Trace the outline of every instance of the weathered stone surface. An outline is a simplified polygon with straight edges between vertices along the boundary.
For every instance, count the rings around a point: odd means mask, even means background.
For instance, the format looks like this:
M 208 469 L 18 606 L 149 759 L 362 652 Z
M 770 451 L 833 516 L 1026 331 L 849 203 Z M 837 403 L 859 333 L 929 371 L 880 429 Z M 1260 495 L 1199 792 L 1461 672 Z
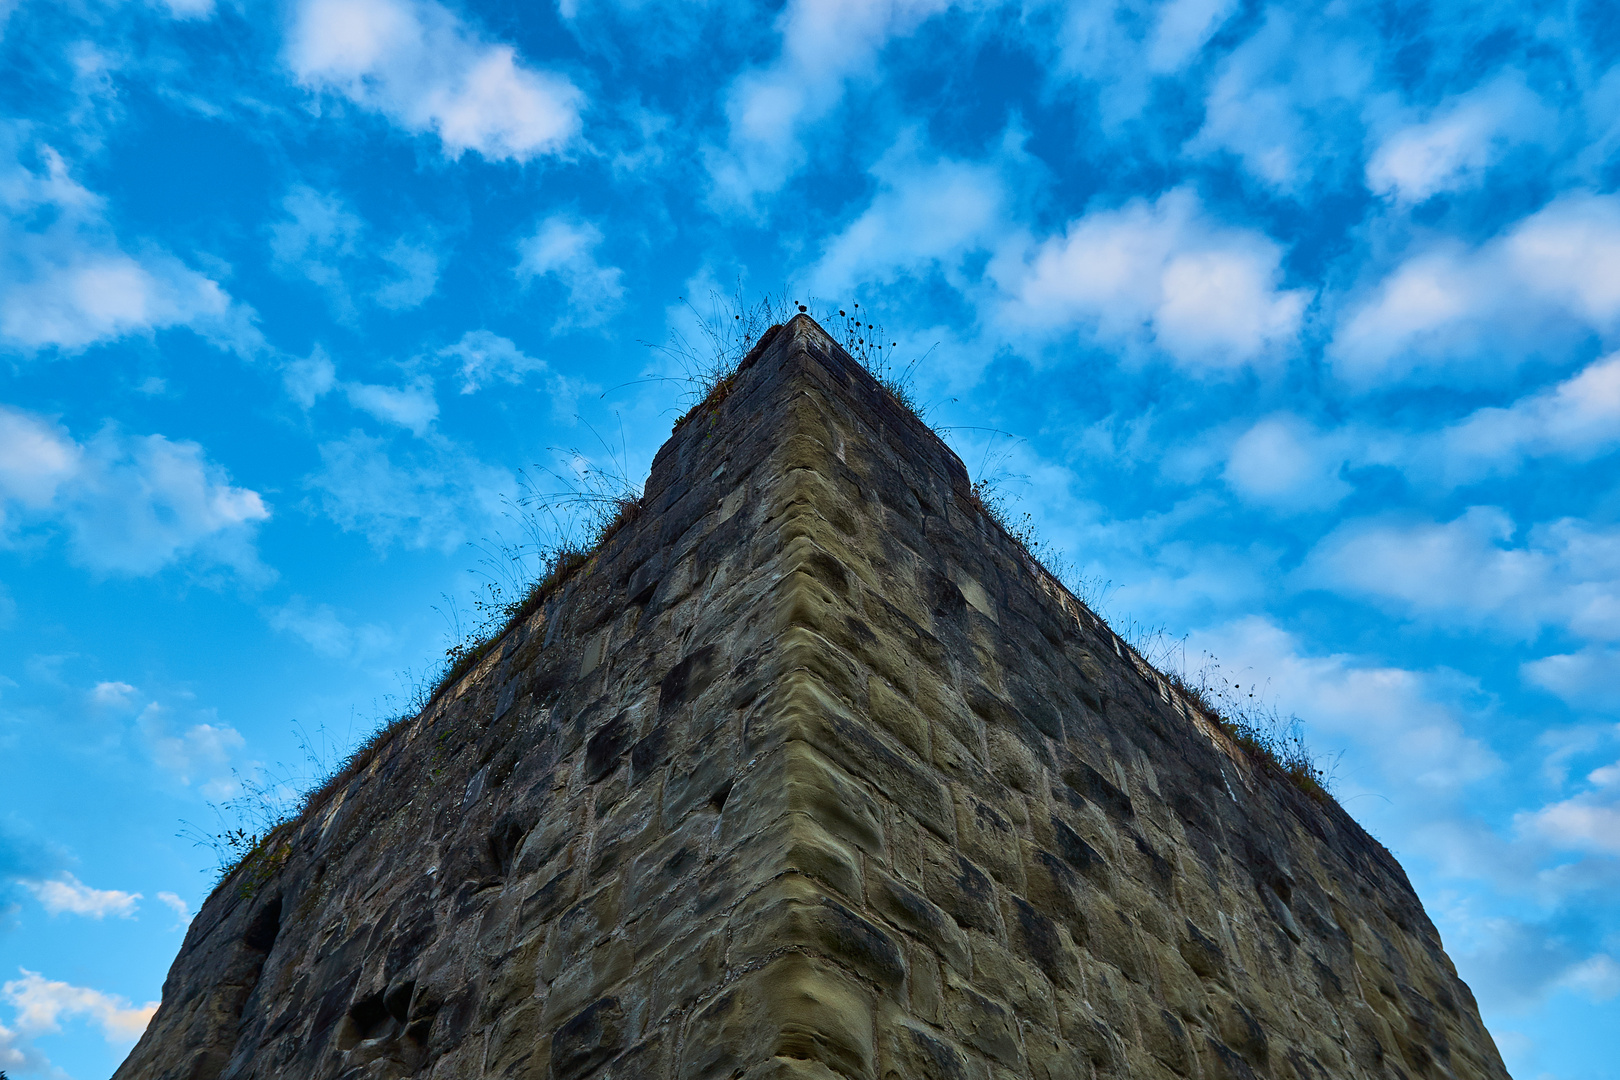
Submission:
M 700 405 L 657 455 L 639 515 L 470 672 L 384 739 L 367 767 L 276 836 L 264 860 L 221 885 L 193 922 L 150 1027 L 117 1075 L 119 1080 L 505 1078 L 536 1080 L 1098 1080 L 1109 1078 L 1502 1079 L 1501 1061 L 1398 864 L 1335 805 L 1318 803 L 1256 766 L 983 515 L 959 460 L 803 316 L 767 336 L 721 399 Z

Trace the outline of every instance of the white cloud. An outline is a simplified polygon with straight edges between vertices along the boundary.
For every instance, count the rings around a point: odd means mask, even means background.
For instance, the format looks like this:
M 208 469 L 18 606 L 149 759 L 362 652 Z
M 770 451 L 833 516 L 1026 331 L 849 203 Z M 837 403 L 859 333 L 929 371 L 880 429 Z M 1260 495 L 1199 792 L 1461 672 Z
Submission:
M 316 493 L 323 509 L 344 531 L 360 531 L 379 549 L 396 543 L 412 548 L 434 548 L 448 553 L 471 539 L 493 534 L 504 509 L 500 494 L 518 490 L 516 479 L 509 472 L 489 466 L 445 443 L 419 443 L 406 464 L 395 464 L 382 441 L 357 431 L 347 437 L 320 445 L 322 468 L 305 482 Z
M 0 405 L 0 505 L 5 533 L 13 542 L 33 526 L 65 529 L 74 560 L 100 572 L 144 576 L 185 558 L 230 566 L 249 577 L 267 574 L 253 548 L 254 530 L 270 513 L 258 493 L 232 485 L 224 469 L 209 460 L 197 443 L 172 441 L 160 435 L 128 436 L 109 426 L 83 444 L 47 418 Z
M 316 345 L 309 357 L 288 362 L 283 368 L 283 383 L 289 395 L 305 410 L 312 408 L 316 401 L 332 390 L 336 383 L 335 366 L 321 345 Z
M 90 692 L 90 698 L 93 704 L 99 708 L 114 710 L 129 709 L 138 691 L 135 686 L 121 681 L 104 681 L 97 684 Z
M 550 399 L 553 417 L 566 421 L 574 415 L 579 397 L 585 387 L 578 381 L 554 372 L 544 360 L 526 354 L 510 340 L 486 330 L 467 331 L 457 343 L 439 351 L 439 359 L 455 364 L 462 381 L 461 394 L 471 394 L 497 380 L 517 386 L 532 376 L 544 376 L 545 390 Z
M 160 890 L 157 894 L 157 899 L 174 912 L 177 920 L 175 930 L 188 925 L 192 920 L 193 916 L 187 902 L 175 893 Z
M 158 1006 L 158 1001 L 149 1002 L 140 1007 L 132 1007 L 127 998 L 44 978 L 40 973 L 19 968 L 23 978 L 6 982 L 0 989 L 0 995 L 16 1009 L 16 1025 L 21 1031 L 30 1035 L 60 1031 L 61 1019 L 84 1015 L 101 1027 L 105 1040 L 115 1045 L 131 1044 L 139 1038 Z
M 339 93 L 361 107 L 377 111 L 411 134 L 435 133 L 452 160 L 470 149 L 490 160 L 525 160 L 563 151 L 579 132 L 584 95 L 567 77 L 531 67 L 508 45 L 486 41 L 480 31 L 434 0 L 300 0 L 293 16 L 286 49 L 287 60 L 298 81 L 309 89 Z
M 1442 242 L 1409 256 L 1341 316 L 1327 354 L 1336 376 L 1361 389 L 1417 377 L 1487 381 L 1530 356 L 1564 348 L 1593 331 L 1608 335 L 1620 328 L 1620 196 L 1568 195 L 1518 223 L 1501 236 L 1473 250 Z
M 1579 850 L 1611 855 L 1620 855 L 1620 762 L 1594 770 L 1588 775 L 1589 789 L 1572 797 L 1516 816 L 1516 826 L 1566 850 Z M 1614 973 L 1611 959 L 1608 970 L 1611 977 Z M 1594 972 L 1591 977 L 1598 978 L 1603 972 Z
M 353 306 L 344 276 L 336 263 L 354 258 L 357 243 L 363 230 L 363 222 L 335 195 L 322 193 L 302 184 L 292 187 L 281 203 L 288 217 L 270 225 L 270 247 L 274 265 L 284 273 L 300 275 L 327 291 L 341 316 L 353 317 Z
M 293 596 L 286 605 L 268 611 L 268 622 L 273 629 L 289 633 L 303 640 L 319 655 L 334 659 L 361 658 L 374 654 L 389 644 L 392 637 L 385 628 L 374 624 L 351 627 L 328 604 L 312 604 L 302 596 Z
M 568 291 L 568 309 L 555 324 L 556 330 L 572 326 L 586 327 L 600 324 L 617 309 L 623 298 L 622 272 L 618 267 L 601 265 L 594 255 L 604 238 L 599 227 L 560 213 L 543 220 L 533 235 L 518 244 L 520 259 L 514 271 L 525 282 L 544 276 L 554 276 Z
M 950 8 L 949 0 L 790 0 L 775 21 L 782 47 L 771 64 L 740 73 L 725 95 L 729 142 L 724 150 L 711 150 L 708 162 L 717 197 L 724 202 L 749 209 L 757 195 L 776 191 L 805 163 L 805 130 L 828 116 L 839 105 L 847 80 L 874 72 L 880 52 L 890 39 L 911 33 L 927 19 Z
M 1170 0 L 1159 9 L 1157 22 L 1148 43 L 1147 64 L 1150 70 L 1159 73 L 1173 72 L 1183 67 L 1205 44 L 1238 7 L 1236 0 Z
M 1282 250 L 1269 238 L 1249 230 L 1226 227 L 1207 220 L 1193 192 L 1177 188 L 1151 204 L 1137 200 L 1120 209 L 1095 211 L 1068 224 L 1063 235 L 1049 238 L 1027 259 L 993 262 L 991 271 L 1009 297 L 1000 317 L 1011 325 L 1053 329 L 1078 324 L 1105 340 L 1156 344 L 1187 370 L 1204 371 L 1227 369 L 1271 355 L 1295 341 L 1308 295 L 1302 290 L 1280 290 Z
M 205 795 L 215 799 L 228 797 L 236 792 L 237 785 L 231 770 L 233 756 L 245 747 L 245 739 L 235 728 L 217 721 L 196 723 L 175 734 L 170 727 L 171 709 L 155 701 L 149 703 L 136 720 L 153 760 L 186 787 L 198 781 Z
M 382 258 L 396 269 L 400 276 L 376 289 L 372 296 L 380 306 L 393 310 L 403 310 L 416 307 L 426 301 L 434 292 L 438 280 L 439 260 L 437 253 L 429 247 L 399 239 L 388 249 L 382 253 Z
M 1596 1001 L 1605 1001 L 1620 995 L 1620 963 L 1608 954 L 1599 954 L 1587 958 L 1566 972 L 1560 980 L 1561 984 L 1575 990 Z
M 904 139 L 870 170 L 881 186 L 861 215 L 828 243 L 809 276 L 809 288 L 820 296 L 845 297 L 856 284 L 892 280 L 897 273 L 921 273 L 934 264 L 953 272 L 970 252 L 987 248 L 1011 231 L 1006 223 L 1009 198 L 998 166 L 943 158 L 919 162 L 910 139 Z
M 1354 25 L 1346 25 L 1351 9 L 1332 7 L 1301 14 L 1271 4 L 1262 27 L 1225 57 L 1206 99 L 1204 127 L 1185 146 L 1190 154 L 1233 154 L 1257 180 L 1285 194 L 1297 194 L 1319 179 L 1325 170 L 1340 170 L 1359 160 L 1358 147 L 1362 129 L 1355 112 L 1374 80 L 1375 64 Z
M 46 911 L 53 916 L 66 912 L 100 920 L 110 914 L 125 918 L 133 918 L 143 894 L 111 890 L 96 889 L 82 883 L 71 873 L 63 872 L 56 880 L 21 881 L 22 885 L 34 894 Z
M 106 220 L 103 200 L 74 181 L 61 154 L 42 144 L 34 147 L 40 166 L 32 170 L 11 153 L 0 164 L 0 310 L 0 342 L 27 353 L 50 348 L 71 352 L 130 335 L 149 335 L 161 329 L 186 325 L 218 346 L 248 354 L 262 345 L 251 312 L 235 303 L 216 281 L 194 270 L 164 250 L 152 246 L 132 254 L 123 249 Z M 16 143 L 12 132 L 0 132 L 0 148 Z
M 1620 670 L 1620 649 L 1590 646 L 1572 653 L 1550 655 L 1520 665 L 1521 676 L 1528 682 L 1556 695 L 1573 706 L 1605 713 L 1620 710 L 1620 680 L 1616 680 L 1615 673 Z
M 1576 461 L 1591 460 L 1620 446 L 1620 352 L 1596 360 L 1571 378 L 1514 402 L 1510 407 L 1484 407 L 1428 438 L 1419 440 L 1408 469 L 1439 473 L 1452 483 L 1515 470 L 1525 458 L 1555 457 Z
M 1539 139 L 1557 128 L 1556 118 L 1516 75 L 1503 75 L 1477 90 L 1445 101 L 1427 121 L 1406 126 L 1386 136 L 1368 160 L 1366 175 L 1369 189 L 1403 203 L 1416 203 L 1442 192 L 1454 191 L 1479 182 L 1485 171 L 1499 160 L 1514 143 Z
M 419 437 L 424 436 L 438 416 L 438 406 L 434 395 L 432 380 L 424 376 L 420 376 L 407 385 L 398 387 L 356 383 L 345 384 L 344 390 L 352 406 L 380 420 L 406 428 Z
M 1249 501 L 1282 509 L 1320 509 L 1333 506 L 1353 489 L 1338 474 L 1347 457 L 1343 438 L 1322 434 L 1297 417 L 1279 413 L 1256 422 L 1233 443 L 1223 475 L 1227 484 Z
M 1517 529 L 1506 513 L 1494 507 L 1474 507 L 1449 523 L 1357 520 L 1341 525 L 1316 545 L 1301 574 L 1306 582 L 1379 601 L 1419 617 L 1453 625 L 1494 628 L 1531 637 L 1543 627 L 1556 626 L 1587 638 L 1620 640 L 1620 531 L 1598 529 L 1583 521 L 1565 519 L 1534 526 L 1519 544 L 1512 543 Z

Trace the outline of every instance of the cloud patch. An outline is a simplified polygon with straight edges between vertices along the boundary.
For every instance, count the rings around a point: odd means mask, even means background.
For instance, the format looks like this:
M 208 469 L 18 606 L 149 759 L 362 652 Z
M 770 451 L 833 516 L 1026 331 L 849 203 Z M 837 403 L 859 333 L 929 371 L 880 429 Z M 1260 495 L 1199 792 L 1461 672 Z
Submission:
M 563 151 L 579 134 L 585 95 L 565 76 L 531 66 L 510 45 L 488 41 L 478 29 L 434 0 L 302 0 L 294 10 L 286 45 L 286 60 L 297 82 L 312 90 L 338 94 L 360 107 L 380 113 L 406 132 L 435 135 L 449 159 L 473 151 L 492 161 L 522 161 Z
M 1446 624 L 1534 637 L 1544 627 L 1559 627 L 1589 639 L 1620 641 L 1620 533 L 1572 518 L 1532 526 L 1521 537 L 1511 518 L 1499 508 L 1480 505 L 1447 522 L 1370 519 L 1344 523 L 1320 541 L 1302 568 L 1302 581 L 1375 601 L 1411 616 Z
M 151 244 L 126 251 L 106 218 L 105 200 L 74 181 L 65 159 L 52 147 L 37 143 L 32 150 L 38 164 L 31 167 L 23 161 L 18 130 L 0 130 L 0 266 L 5 272 L 0 289 L 0 343 L 24 354 L 52 348 L 68 354 L 128 336 L 149 336 L 162 329 L 188 326 L 219 347 L 250 356 L 263 345 L 252 312 L 234 301 L 218 282 L 190 267 L 163 248 Z
M 109 426 L 82 443 L 53 420 L 14 408 L 0 406 L 0 537 L 15 546 L 42 532 L 64 532 L 72 560 L 96 572 L 132 576 L 147 576 L 180 561 L 227 566 L 248 579 L 263 579 L 269 572 L 258 559 L 253 542 L 257 528 L 271 513 L 259 493 L 232 484 L 229 475 L 194 442 L 171 440 L 161 435 L 131 436 Z
M 564 287 L 567 295 L 566 309 L 554 323 L 554 330 L 600 325 L 617 310 L 624 296 L 623 273 L 618 267 L 599 262 L 595 254 L 605 237 L 595 224 L 567 215 L 554 215 L 541 221 L 534 234 L 520 241 L 518 248 L 520 259 L 513 271 L 525 285 L 538 278 L 551 277 Z
M 1277 356 L 1296 340 L 1308 296 L 1303 290 L 1282 289 L 1281 247 L 1259 232 L 1225 226 L 1207 216 L 1194 192 L 1181 187 L 1151 202 L 1136 200 L 1117 210 L 1096 210 L 1070 222 L 1063 232 L 1038 244 L 1029 256 L 991 267 L 1007 299 L 999 317 L 1005 324 L 1057 330 L 1073 327 L 1105 343 L 1157 347 L 1186 371 L 1216 373 Z
M 1353 388 L 1366 389 L 1409 381 L 1485 384 L 1497 380 L 1534 355 L 1560 355 L 1594 332 L 1607 340 L 1620 330 L 1620 196 L 1573 194 L 1558 199 L 1475 249 L 1450 241 L 1436 241 L 1408 256 L 1343 311 L 1326 352 L 1334 373 Z
M 108 1043 L 119 1046 L 134 1043 L 145 1029 L 160 1003 L 153 1001 L 136 1008 L 125 997 L 45 978 L 40 973 L 21 968 L 21 978 L 6 982 L 0 989 L 0 996 L 16 1009 L 15 1022 L 19 1030 L 29 1036 L 60 1031 L 62 1019 L 84 1016 L 99 1026 Z
M 48 880 L 22 881 L 22 885 L 32 893 L 51 916 L 68 913 L 100 920 L 111 914 L 125 919 L 134 918 L 143 894 L 97 889 L 81 883 L 72 873 L 64 872 L 54 879 Z

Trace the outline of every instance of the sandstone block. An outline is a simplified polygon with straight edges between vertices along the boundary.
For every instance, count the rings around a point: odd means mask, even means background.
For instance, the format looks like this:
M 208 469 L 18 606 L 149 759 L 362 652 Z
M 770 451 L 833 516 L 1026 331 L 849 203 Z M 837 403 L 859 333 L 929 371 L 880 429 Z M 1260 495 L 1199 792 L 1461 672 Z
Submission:
M 763 1069 L 778 1057 L 819 1065 L 847 1080 L 876 1080 L 872 998 L 859 982 L 827 962 L 792 952 L 738 980 L 691 1018 L 687 1029 L 676 1074 L 678 1080 L 728 1080 L 753 1068 Z

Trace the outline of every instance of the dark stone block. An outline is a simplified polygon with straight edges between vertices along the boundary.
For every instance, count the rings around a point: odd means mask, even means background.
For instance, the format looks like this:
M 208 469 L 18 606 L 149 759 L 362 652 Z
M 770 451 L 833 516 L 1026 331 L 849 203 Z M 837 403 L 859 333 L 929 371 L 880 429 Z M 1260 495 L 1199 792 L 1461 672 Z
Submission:
M 593 1002 L 559 1027 L 552 1037 L 551 1058 L 552 1075 L 558 1080 L 576 1080 L 613 1056 L 623 1048 L 626 1033 L 623 1012 L 618 998 L 604 997 Z
M 589 740 L 586 745 L 585 782 L 592 783 L 602 778 L 616 765 L 618 759 L 627 747 L 632 734 L 626 716 L 621 713 L 600 728 Z

